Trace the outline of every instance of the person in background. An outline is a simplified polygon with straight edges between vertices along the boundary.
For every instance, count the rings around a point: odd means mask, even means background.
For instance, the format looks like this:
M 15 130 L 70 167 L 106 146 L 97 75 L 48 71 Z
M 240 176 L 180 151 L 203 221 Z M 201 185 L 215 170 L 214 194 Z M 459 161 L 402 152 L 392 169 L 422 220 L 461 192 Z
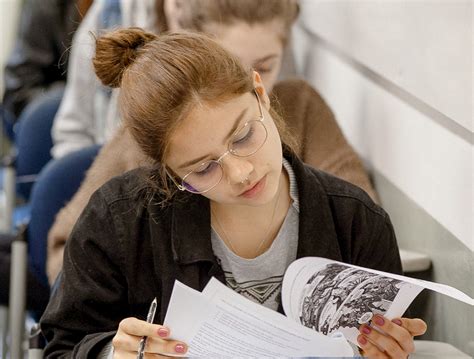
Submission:
M 68 52 L 74 32 L 91 4 L 92 0 L 69 1 L 61 0 L 45 0 L 41 2 L 31 0 L 27 0 L 22 6 L 19 30 L 15 45 L 4 70 L 5 90 L 3 98 L 3 106 L 18 119 L 25 108 L 36 99 L 58 88 L 64 88 L 68 61 Z
M 14 42 L 14 47 L 7 61 L 4 71 L 4 82 L 5 86 L 2 104 L 4 127 L 10 138 L 14 140 L 17 154 L 16 168 L 18 176 L 36 175 L 51 157 L 49 153 L 52 142 L 50 132 L 53 120 L 61 100 L 65 85 L 68 60 L 68 50 L 71 44 L 74 32 L 91 4 L 92 0 L 79 0 L 75 1 L 55 0 L 36 1 L 28 0 L 22 5 L 18 36 Z M 18 192 L 26 201 L 29 197 L 32 182 L 17 185 Z
M 115 103 L 111 99 L 112 91 L 99 83 L 93 71 L 91 61 L 94 51 L 94 37 L 114 28 L 121 27 L 138 26 L 153 32 L 159 33 L 167 29 L 166 21 L 161 13 L 163 9 L 163 0 L 96 0 L 89 11 L 74 37 L 70 55 L 70 61 L 68 71 L 68 83 L 66 87 L 64 97 L 54 121 L 52 129 L 53 145 L 51 152 L 54 159 L 59 159 L 70 153 L 95 145 L 100 145 L 109 140 L 113 129 L 110 123 L 118 122 Z
M 292 25 L 298 14 L 297 1 L 285 0 L 268 1 L 261 3 L 252 0 L 224 1 L 189 0 L 184 3 L 176 0 L 166 0 L 164 4 L 164 13 L 169 27 L 173 30 L 184 28 L 212 34 L 219 43 L 239 58 L 246 68 L 252 68 L 259 72 L 266 87 L 271 93 L 272 106 L 279 109 L 284 115 L 290 129 L 301 145 L 298 153 L 307 163 L 340 177 L 363 188 L 375 200 L 376 195 L 365 170 L 357 155 L 344 137 L 330 109 L 318 93 L 302 80 L 290 79 L 278 82 L 287 41 L 290 35 Z M 47 269 L 49 281 L 53 283 L 61 267 L 64 245 L 77 219 L 94 191 L 109 179 L 126 171 L 144 165 L 148 165 L 152 162 L 141 150 L 126 129 L 119 127 L 116 100 L 119 92 L 115 90 L 112 94 L 111 103 L 115 103 L 111 108 L 113 123 L 111 133 L 115 133 L 111 140 L 104 145 L 88 173 L 86 179 L 79 190 L 69 203 L 59 212 L 48 236 L 48 246 Z M 80 107 L 78 102 L 76 106 L 78 111 Z
M 135 28 L 114 31 L 98 38 L 94 65 L 97 75 L 106 86 L 120 87 L 119 103 L 124 123 L 144 153 L 153 160 L 153 168 L 135 170 L 111 180 L 95 192 L 76 224 L 66 246 L 61 279 L 41 320 L 41 328 L 48 342 L 45 356 L 95 357 L 107 354 L 117 358 L 136 358 L 141 336 L 148 336 L 145 355 L 156 357 L 169 354 L 186 354 L 188 344 L 172 339 L 173 329 L 162 325 L 175 279 L 199 291 L 214 276 L 244 296 L 274 310 L 281 310 L 280 294 L 283 275 L 291 261 L 304 256 L 319 256 L 392 273 L 401 273 L 401 264 L 394 232 L 388 215 L 361 189 L 342 180 L 303 164 L 292 149 L 296 144 L 281 118 L 271 107 L 269 96 L 258 73 L 242 66 L 239 60 L 206 35 L 186 32 L 158 35 Z M 396 318 L 391 321 L 379 315 L 372 321 L 372 326 L 361 325 L 358 343 L 367 357 L 405 358 L 414 351 L 413 336 L 424 334 L 427 325 L 420 319 Z M 146 323 L 147 305 L 158 297 L 157 319 L 155 323 Z M 254 283 L 265 296 L 253 297 L 248 282 Z M 263 291 L 262 287 L 274 286 L 277 277 L 281 285 L 275 290 Z
M 69 60 L 67 83 L 62 101 L 55 120 L 59 117 L 69 123 L 79 119 L 89 118 L 97 123 L 105 116 L 101 111 L 107 111 L 111 90 L 98 82 L 91 67 L 91 60 L 93 47 L 93 34 L 98 34 L 119 26 L 123 24 L 127 26 L 141 26 L 156 31 L 157 16 L 154 9 L 155 0 L 95 0 L 77 31 L 74 37 Z M 60 158 L 53 159 L 43 168 L 33 188 L 30 201 L 31 209 L 31 218 L 28 228 L 28 236 L 32 244 L 29 256 L 32 269 L 40 279 L 42 283 L 48 284 L 45 268 L 47 247 L 47 234 L 57 213 L 75 192 L 83 178 L 86 171 L 97 152 L 99 143 L 91 142 L 90 145 L 81 146 L 73 149 Z M 75 143 L 74 135 L 69 144 Z M 86 130 L 94 131 L 93 127 Z
M 5 129 L 13 140 L 16 153 L 16 173 L 21 178 L 37 174 L 50 158 L 49 152 L 52 145 L 50 132 L 54 116 L 61 100 L 66 80 L 66 72 L 68 61 L 68 51 L 75 31 L 93 0 L 45 0 L 41 1 L 27 0 L 22 3 L 18 34 L 14 42 L 14 46 L 4 69 L 4 93 L 2 101 L 2 107 Z M 37 275 L 29 268 L 27 275 L 27 308 L 39 316 L 46 306 L 49 294 L 49 286 L 39 281 Z M 8 235 L 0 239 L 0 304 L 8 305 L 10 283 L 11 239 Z M 32 182 L 17 183 L 17 193 L 24 200 L 29 199 Z

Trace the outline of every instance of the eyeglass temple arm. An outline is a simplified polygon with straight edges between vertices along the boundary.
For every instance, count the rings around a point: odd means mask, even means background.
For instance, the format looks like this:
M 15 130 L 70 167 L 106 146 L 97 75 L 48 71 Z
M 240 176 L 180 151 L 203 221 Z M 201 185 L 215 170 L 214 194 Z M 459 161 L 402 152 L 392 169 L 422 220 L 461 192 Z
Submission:
M 255 87 L 253 91 L 257 98 L 257 100 L 259 108 L 260 116 L 263 121 L 264 116 L 260 97 L 256 88 Z
M 167 168 L 165 168 L 166 173 L 168 176 L 177 187 L 180 191 L 184 191 L 186 190 L 184 186 L 183 186 L 175 180 L 174 176 L 169 172 Z

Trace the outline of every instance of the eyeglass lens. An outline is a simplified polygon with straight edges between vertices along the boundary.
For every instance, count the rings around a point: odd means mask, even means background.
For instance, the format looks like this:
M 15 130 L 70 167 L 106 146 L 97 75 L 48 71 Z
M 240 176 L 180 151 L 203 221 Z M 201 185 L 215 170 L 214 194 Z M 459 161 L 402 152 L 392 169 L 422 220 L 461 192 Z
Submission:
M 259 150 L 265 142 L 267 137 L 267 131 L 261 120 L 253 120 L 248 122 L 233 136 L 229 145 L 229 153 L 234 156 L 243 157 L 250 156 Z M 202 193 L 211 189 L 219 183 L 223 176 L 223 168 L 219 161 L 212 160 L 202 164 L 183 178 L 182 185 L 189 191 L 195 193 Z

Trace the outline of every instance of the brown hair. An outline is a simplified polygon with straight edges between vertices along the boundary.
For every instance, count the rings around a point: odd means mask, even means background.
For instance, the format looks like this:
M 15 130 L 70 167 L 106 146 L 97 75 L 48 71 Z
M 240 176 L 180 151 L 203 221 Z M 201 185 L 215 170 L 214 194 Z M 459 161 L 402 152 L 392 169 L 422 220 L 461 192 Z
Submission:
M 122 118 L 132 135 L 146 155 L 150 157 L 158 163 L 163 163 L 166 158 L 170 136 L 180 122 L 198 102 L 218 103 L 253 90 L 253 81 L 252 74 L 243 68 L 238 59 L 224 49 L 206 35 L 188 32 L 173 33 L 158 36 L 138 28 L 130 28 L 110 32 L 96 40 L 96 54 L 93 60 L 96 74 L 105 86 L 121 87 L 119 102 Z M 293 143 L 282 119 L 272 111 L 271 114 L 280 132 L 280 136 L 285 143 Z M 156 188 L 165 193 L 168 198 L 171 194 L 164 166 L 159 166 L 158 170 L 161 180 Z
M 191 29 L 199 31 L 205 31 L 205 25 L 212 23 L 230 25 L 240 21 L 244 22 L 251 25 L 268 22 L 278 19 L 283 21 L 284 27 L 283 40 L 285 41 L 289 30 L 299 14 L 299 6 L 297 0 L 265 0 L 261 1 L 255 0 L 185 0 L 181 6 L 178 16 L 179 23 L 182 28 Z

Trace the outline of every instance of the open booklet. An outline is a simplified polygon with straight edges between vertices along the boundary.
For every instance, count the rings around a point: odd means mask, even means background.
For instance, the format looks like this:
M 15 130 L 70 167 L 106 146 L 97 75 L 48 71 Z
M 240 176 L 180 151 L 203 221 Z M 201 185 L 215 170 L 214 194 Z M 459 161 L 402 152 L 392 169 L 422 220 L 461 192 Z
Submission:
M 208 284 L 201 293 L 176 281 L 164 323 L 171 329 L 172 338 L 186 342 L 189 346 L 188 356 L 231 358 L 239 357 L 254 358 L 329 356 L 349 357 L 354 355 L 354 350 L 348 342 L 356 343 L 359 325 L 370 322 L 374 314 L 380 314 L 390 319 L 402 315 L 417 295 L 425 288 L 444 294 L 473 306 L 474 300 L 457 289 L 444 285 L 368 269 L 317 257 L 306 257 L 293 262 L 286 271 L 282 285 L 282 302 L 286 317 L 272 310 L 255 303 L 235 292 L 214 278 Z

